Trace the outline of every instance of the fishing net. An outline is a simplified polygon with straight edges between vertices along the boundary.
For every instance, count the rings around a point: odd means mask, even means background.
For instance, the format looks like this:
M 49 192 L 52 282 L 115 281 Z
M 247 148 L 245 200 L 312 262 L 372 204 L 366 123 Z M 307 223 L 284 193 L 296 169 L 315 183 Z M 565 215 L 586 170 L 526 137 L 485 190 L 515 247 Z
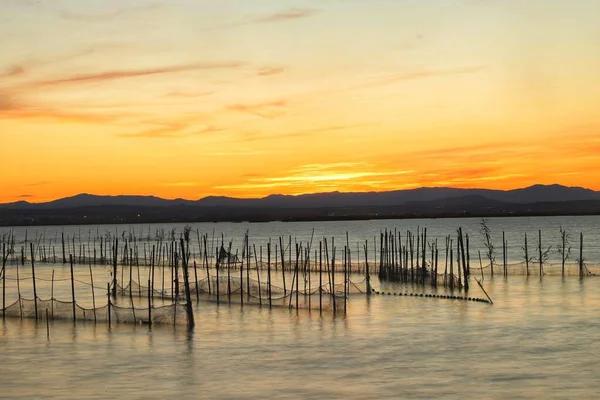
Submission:
M 37 298 L 37 302 L 33 299 L 21 298 L 5 308 L 5 315 L 9 317 L 29 318 L 36 319 L 36 305 L 37 307 L 37 319 L 64 320 L 109 322 L 108 305 L 95 308 L 85 308 L 71 302 L 65 302 L 54 299 L 46 300 Z M 136 324 L 147 324 L 151 320 L 152 324 L 187 324 L 187 318 L 185 306 L 177 303 L 169 305 L 149 308 L 140 308 L 133 305 L 127 307 L 110 304 L 110 322 Z
M 578 275 L 589 276 L 598 275 L 600 272 L 600 266 L 590 266 L 583 264 L 580 271 L 580 264 L 577 262 L 566 262 L 564 266 L 564 273 L 562 263 L 550 263 L 546 262 L 541 266 L 542 275 L 551 276 L 580 276 Z M 540 266 L 539 262 L 532 261 L 528 263 L 524 262 L 512 263 L 506 265 L 506 274 L 510 276 L 524 276 L 529 275 L 540 276 Z M 471 266 L 471 275 L 477 275 L 491 275 L 492 271 L 490 264 L 482 266 Z M 494 275 L 500 275 L 504 274 L 504 265 L 501 263 L 494 263 L 493 270 Z
M 343 307 L 345 295 L 360 294 L 366 293 L 366 279 L 360 282 L 348 281 L 347 288 L 343 283 L 337 283 L 333 287 L 329 283 L 319 286 L 309 286 L 307 282 L 299 281 L 297 286 L 295 281 L 290 281 L 288 286 L 284 287 L 253 279 L 235 277 L 219 276 L 218 281 L 216 275 L 190 283 L 190 293 L 193 300 L 200 300 L 212 302 L 222 302 L 234 304 L 265 305 L 290 308 L 331 310 Z M 151 289 L 132 280 L 126 287 L 117 286 L 117 293 L 123 296 L 142 297 L 154 296 L 163 299 L 183 298 L 185 294 L 185 286 L 182 284 L 172 290 Z

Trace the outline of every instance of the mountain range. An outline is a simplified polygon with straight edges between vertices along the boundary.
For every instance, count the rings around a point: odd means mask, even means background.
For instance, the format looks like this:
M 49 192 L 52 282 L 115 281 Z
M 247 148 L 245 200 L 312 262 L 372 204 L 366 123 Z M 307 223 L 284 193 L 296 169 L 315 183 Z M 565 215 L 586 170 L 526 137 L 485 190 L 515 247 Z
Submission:
M 414 189 L 379 192 L 358 192 L 346 193 L 336 192 L 295 195 L 271 195 L 261 198 L 239 198 L 211 196 L 195 200 L 176 199 L 170 200 L 152 196 L 105 196 L 81 194 L 44 203 L 31 203 L 24 201 L 0 204 L 0 225 L 67 223 L 158 222 L 235 221 L 302 220 L 416 217 L 482 215 L 600 214 L 600 192 L 578 187 L 569 187 L 558 185 L 535 185 L 525 188 L 512 190 L 464 189 L 441 187 L 426 187 Z

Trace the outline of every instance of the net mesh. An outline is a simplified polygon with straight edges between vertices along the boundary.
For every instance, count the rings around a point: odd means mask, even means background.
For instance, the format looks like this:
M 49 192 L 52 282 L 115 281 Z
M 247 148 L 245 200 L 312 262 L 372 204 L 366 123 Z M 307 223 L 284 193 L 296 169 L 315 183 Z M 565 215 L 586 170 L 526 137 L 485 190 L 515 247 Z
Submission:
M 47 300 L 41 299 L 31 299 L 21 298 L 5 308 L 5 315 L 9 317 L 29 318 L 43 320 L 64 320 L 109 322 L 109 306 L 105 305 L 97 308 L 85 308 L 73 303 L 52 299 Z M 147 308 L 141 308 L 134 305 L 127 307 L 110 304 L 110 315 L 111 321 L 117 323 L 146 324 L 150 321 L 154 324 L 187 324 L 185 305 L 175 303 L 170 305 Z
M 359 282 L 348 281 L 346 288 L 344 282 L 333 285 L 328 283 L 320 286 L 310 286 L 307 282 L 299 281 L 297 287 L 295 280 L 287 287 L 265 283 L 254 279 L 222 276 L 211 276 L 190 284 L 190 292 L 193 300 L 254 305 L 269 305 L 273 307 L 282 307 L 304 309 L 314 309 L 331 310 L 343 307 L 345 295 L 366 294 L 366 278 Z M 126 287 L 117 286 L 117 291 L 121 296 L 142 297 L 154 296 L 163 299 L 172 299 L 184 297 L 185 286 L 181 285 L 173 291 L 152 289 L 132 280 Z

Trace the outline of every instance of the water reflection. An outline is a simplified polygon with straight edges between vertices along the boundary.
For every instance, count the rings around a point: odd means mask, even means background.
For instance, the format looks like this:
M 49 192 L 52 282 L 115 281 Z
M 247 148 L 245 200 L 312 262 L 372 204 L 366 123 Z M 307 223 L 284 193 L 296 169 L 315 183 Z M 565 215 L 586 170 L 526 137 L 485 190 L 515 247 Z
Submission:
M 430 298 L 386 296 L 354 296 L 349 300 L 347 316 L 303 310 L 201 303 L 195 307 L 197 325 L 192 332 L 183 327 L 112 325 L 62 321 L 51 321 L 49 342 L 44 324 L 29 320 L 9 319 L 1 322 L 0 341 L 2 395 L 8 398 L 28 397 L 87 398 L 176 398 L 341 398 L 456 398 L 458 393 L 462 399 L 499 398 L 593 398 L 600 391 L 596 355 L 600 349 L 600 338 L 595 315 L 600 305 L 600 289 L 593 278 L 584 283 L 575 278 L 546 277 L 541 281 L 537 279 L 494 277 L 483 282 L 495 305 Z M 390 285 L 389 290 L 417 290 Z M 480 289 L 473 286 L 473 296 Z

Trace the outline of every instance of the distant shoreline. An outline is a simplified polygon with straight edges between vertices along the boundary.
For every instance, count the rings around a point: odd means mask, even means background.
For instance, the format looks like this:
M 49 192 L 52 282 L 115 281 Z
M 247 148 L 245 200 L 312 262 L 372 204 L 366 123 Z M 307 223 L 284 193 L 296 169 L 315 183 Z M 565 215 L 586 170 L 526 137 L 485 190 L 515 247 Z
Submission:
M 440 219 L 485 218 L 551 217 L 566 216 L 599 216 L 600 212 L 580 212 L 572 211 L 570 212 L 523 212 L 519 213 L 515 212 L 480 213 L 470 212 L 429 214 L 414 213 L 408 214 L 386 214 L 378 215 L 364 214 L 346 215 L 296 216 L 290 215 L 286 218 L 269 218 L 265 216 L 258 215 L 246 218 L 223 218 L 213 219 L 205 217 L 197 218 L 186 218 L 182 215 L 170 218 L 136 216 L 126 217 L 111 217 L 77 216 L 73 215 L 69 217 L 65 216 L 27 217 L 0 218 L 0 228 L 39 226 L 79 226 L 102 225 L 136 225 L 182 223 L 247 223 L 294 222 L 325 222 L 348 221 L 393 220 Z

